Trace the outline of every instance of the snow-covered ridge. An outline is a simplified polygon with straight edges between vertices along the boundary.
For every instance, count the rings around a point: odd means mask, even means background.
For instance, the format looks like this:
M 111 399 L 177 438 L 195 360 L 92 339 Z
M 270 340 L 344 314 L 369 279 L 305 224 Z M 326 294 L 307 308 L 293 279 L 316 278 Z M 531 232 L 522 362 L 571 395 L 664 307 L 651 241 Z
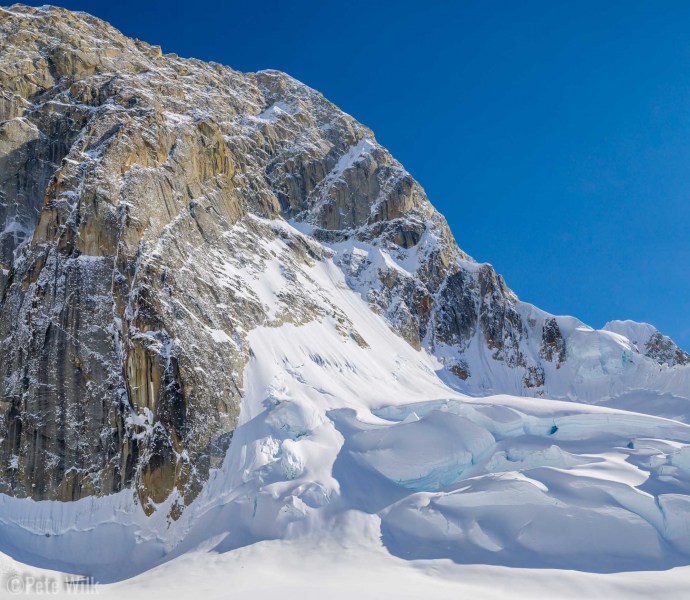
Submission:
M 653 359 L 660 364 L 668 366 L 686 365 L 690 364 L 690 355 L 679 347 L 667 336 L 658 331 L 653 325 L 626 320 L 627 321 L 610 321 L 602 329 L 619 334 L 631 341 L 639 352 Z

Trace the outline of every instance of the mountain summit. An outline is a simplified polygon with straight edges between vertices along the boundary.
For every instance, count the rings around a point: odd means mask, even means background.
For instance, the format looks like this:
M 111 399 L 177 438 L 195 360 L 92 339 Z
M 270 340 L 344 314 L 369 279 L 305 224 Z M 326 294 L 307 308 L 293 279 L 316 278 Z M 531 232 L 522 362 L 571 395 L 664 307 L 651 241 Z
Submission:
M 95 17 L 52 7 L 0 9 L 0 306 L 0 492 L 13 544 L 42 564 L 114 578 L 130 575 L 223 531 L 219 549 L 231 550 L 254 540 L 284 538 L 346 514 L 375 515 L 386 547 L 396 556 L 604 570 L 681 564 L 690 548 L 679 527 L 689 522 L 690 453 L 690 356 L 651 326 L 616 321 L 597 331 L 574 318 L 554 316 L 519 300 L 490 265 L 477 263 L 463 252 L 418 183 L 376 140 L 373 133 L 315 91 L 279 71 L 241 73 L 222 65 L 185 59 L 124 35 Z M 113 575 L 93 557 L 93 548 L 111 539 L 113 521 L 122 527 L 110 557 L 122 570 Z M 576 491 L 580 475 L 602 498 Z M 611 563 L 587 552 L 594 540 Z M 55 539 L 40 548 L 32 539 L 45 533 Z M 637 440 L 654 438 L 654 452 Z

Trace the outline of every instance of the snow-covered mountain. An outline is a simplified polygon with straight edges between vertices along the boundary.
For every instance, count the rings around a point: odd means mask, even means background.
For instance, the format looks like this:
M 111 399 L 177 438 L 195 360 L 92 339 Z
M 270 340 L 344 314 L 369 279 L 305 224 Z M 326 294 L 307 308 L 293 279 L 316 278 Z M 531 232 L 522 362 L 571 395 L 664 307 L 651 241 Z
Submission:
M 124 35 L 87 14 L 17 5 L 0 11 L 0 272 L 0 550 L 22 563 L 115 581 L 172 561 L 230 555 L 277 541 L 301 552 L 333 547 L 390 564 L 446 564 L 572 569 L 601 573 L 666 569 L 690 561 L 690 356 L 652 326 L 619 320 L 596 331 L 572 317 L 553 316 L 519 300 L 490 265 L 477 263 L 459 249 L 444 219 L 409 173 L 376 141 L 372 132 L 303 84 L 280 72 L 240 73 L 222 65 L 177 57 Z

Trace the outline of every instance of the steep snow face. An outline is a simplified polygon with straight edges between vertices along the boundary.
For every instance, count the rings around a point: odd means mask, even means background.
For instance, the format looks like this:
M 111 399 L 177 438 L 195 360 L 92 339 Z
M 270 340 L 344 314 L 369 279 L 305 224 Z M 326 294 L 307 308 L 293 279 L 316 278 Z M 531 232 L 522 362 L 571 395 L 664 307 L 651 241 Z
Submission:
M 324 243 L 332 250 L 349 286 L 357 291 L 415 347 L 423 347 L 440 360 L 444 367 L 440 375 L 451 387 L 471 395 L 501 393 L 565 399 L 591 403 L 622 402 L 626 394 L 637 389 L 672 395 L 690 401 L 690 370 L 683 351 L 651 326 L 626 322 L 611 322 L 603 330 L 595 330 L 573 317 L 554 316 L 518 299 L 489 265 L 476 263 L 457 254 L 453 261 L 453 269 L 434 291 L 428 274 L 445 241 L 431 222 L 417 244 L 410 248 L 394 247 L 379 240 L 369 241 L 352 240 Z M 654 402 L 644 407 L 637 402 L 636 409 L 658 415 Z M 294 222 L 303 232 L 314 234 L 313 229 Z
M 646 323 L 640 323 L 629 320 L 624 321 L 618 320 L 608 321 L 604 326 L 602 330 L 610 331 L 626 338 L 639 349 L 644 349 L 649 341 L 658 331 L 654 326 Z

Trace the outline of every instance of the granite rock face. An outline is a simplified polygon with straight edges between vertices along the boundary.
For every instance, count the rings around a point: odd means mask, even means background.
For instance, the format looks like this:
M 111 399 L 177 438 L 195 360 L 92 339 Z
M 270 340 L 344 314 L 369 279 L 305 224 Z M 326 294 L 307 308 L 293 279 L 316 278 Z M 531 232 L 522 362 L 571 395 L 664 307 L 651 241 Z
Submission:
M 107 494 L 134 484 L 145 507 L 152 507 L 176 491 L 183 505 L 195 496 L 212 468 L 222 460 L 237 419 L 242 389 L 242 370 L 248 356 L 244 333 L 259 324 L 314 319 L 323 309 L 302 301 L 302 310 L 275 315 L 248 286 L 239 285 L 232 268 L 254 266 L 258 273 L 271 250 L 261 248 L 281 233 L 266 223 L 282 216 L 308 220 L 324 230 L 323 237 L 364 226 L 404 247 L 417 243 L 424 219 L 434 214 L 421 189 L 364 128 L 311 90 L 280 73 L 241 74 L 223 66 L 161 54 L 160 49 L 125 37 L 99 19 L 58 9 L 15 6 L 0 12 L 2 100 L 0 117 L 1 215 L 5 227 L 0 236 L 1 296 L 0 490 L 37 499 L 74 500 L 90 494 Z M 291 255 L 283 257 L 284 268 L 320 258 L 321 249 L 302 238 L 291 240 Z M 411 224 L 393 222 L 413 212 L 418 220 Z M 351 155 L 358 168 L 345 163 Z
M 564 322 L 519 301 L 490 265 L 476 263 L 459 249 L 443 217 L 433 208 L 419 184 L 375 140 L 373 133 L 309 88 L 280 72 L 240 73 L 224 66 L 163 54 L 159 48 L 126 37 L 97 18 L 52 7 L 38 9 L 17 5 L 0 11 L 0 249 L 0 492 L 37 499 L 73 500 L 133 487 L 147 512 L 174 493 L 177 499 L 172 517 L 196 496 L 213 468 L 221 463 L 236 425 L 243 391 L 242 371 L 250 355 L 246 334 L 251 328 L 334 317 L 343 333 L 366 344 L 366 332 L 357 332 L 315 287 L 305 291 L 303 266 L 331 259 L 343 270 L 347 281 L 410 345 L 433 352 L 458 387 L 476 392 L 473 356 L 480 355 L 512 373 L 516 393 L 542 394 L 552 372 L 569 358 Z M 263 302 L 258 283 L 276 259 L 285 284 L 277 307 Z M 650 356 L 677 352 L 655 341 Z M 303 233 L 282 226 L 288 220 Z

